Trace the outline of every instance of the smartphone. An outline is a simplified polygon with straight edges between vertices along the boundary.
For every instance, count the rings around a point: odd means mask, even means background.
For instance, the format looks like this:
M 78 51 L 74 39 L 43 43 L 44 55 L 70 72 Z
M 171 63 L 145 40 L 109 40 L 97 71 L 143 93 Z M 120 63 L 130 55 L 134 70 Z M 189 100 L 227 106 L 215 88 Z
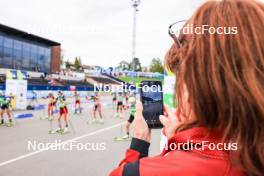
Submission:
M 163 100 L 162 83 L 159 81 L 142 81 L 140 84 L 139 88 L 140 90 L 140 98 L 143 105 L 143 115 L 150 129 L 151 128 L 162 128 L 163 126 L 160 121 L 159 118 L 160 115 L 163 115 Z

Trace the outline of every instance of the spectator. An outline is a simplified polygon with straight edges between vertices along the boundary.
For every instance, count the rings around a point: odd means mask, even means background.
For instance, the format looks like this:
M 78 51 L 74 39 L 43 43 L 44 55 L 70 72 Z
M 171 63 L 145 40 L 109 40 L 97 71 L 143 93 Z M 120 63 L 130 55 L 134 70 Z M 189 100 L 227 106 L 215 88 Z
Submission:
M 166 54 L 166 62 L 170 69 L 175 73 L 177 78 L 176 93 L 179 105 L 175 115 L 169 108 L 165 106 L 165 115 L 160 117 L 165 129 L 165 133 L 169 140 L 161 155 L 154 157 L 148 157 L 151 133 L 142 115 L 142 104 L 138 103 L 135 118 L 135 133 L 129 150 L 127 150 L 125 159 L 121 161 L 120 166 L 111 172 L 110 176 L 155 176 L 188 175 L 218 176 L 263 175 L 264 171 L 264 73 L 264 5 L 258 1 L 250 0 L 226 0 L 222 1 L 209 1 L 202 5 L 194 15 L 184 25 L 193 24 L 193 28 L 205 25 L 213 27 L 236 27 L 237 34 L 211 34 L 207 31 L 203 34 L 185 34 L 181 31 L 179 38 L 171 33 L 175 43 Z M 219 148 L 214 149 L 204 145 L 205 140 Z M 238 146 L 233 148 L 221 148 L 224 144 Z

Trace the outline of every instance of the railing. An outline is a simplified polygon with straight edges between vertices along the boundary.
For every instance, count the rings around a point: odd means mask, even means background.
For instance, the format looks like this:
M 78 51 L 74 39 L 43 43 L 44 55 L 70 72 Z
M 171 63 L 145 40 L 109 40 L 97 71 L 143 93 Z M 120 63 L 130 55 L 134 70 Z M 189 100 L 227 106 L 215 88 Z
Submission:
M 84 78 L 76 77 L 61 75 L 56 74 L 52 74 L 49 76 L 53 79 L 69 80 L 74 81 L 84 81 Z

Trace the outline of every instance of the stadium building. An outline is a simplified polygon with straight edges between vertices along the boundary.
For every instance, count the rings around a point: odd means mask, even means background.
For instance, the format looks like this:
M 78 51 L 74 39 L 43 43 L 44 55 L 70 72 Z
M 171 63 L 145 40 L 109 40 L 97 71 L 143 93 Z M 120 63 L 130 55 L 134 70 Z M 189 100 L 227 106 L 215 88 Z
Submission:
M 51 73 L 59 72 L 60 70 L 61 45 L 60 43 L 47 39 L 16 29 L 0 24 L 0 68 L 6 68 L 11 69 L 33 71 Z
M 94 85 L 106 84 L 111 85 L 120 85 L 123 81 L 102 72 L 103 68 L 96 66 L 92 67 L 90 66 L 86 67 L 81 72 L 77 72 L 68 67 L 64 69 L 60 67 L 61 49 L 61 44 L 57 42 L 16 29 L 0 24 L 0 91 L 11 92 L 17 95 L 29 95 L 30 97 L 30 91 L 38 91 L 39 95 L 46 95 L 47 91 L 56 91 L 60 90 L 68 92 L 73 90 L 82 91 L 94 91 Z M 11 89 L 18 86 L 12 86 L 16 84 L 22 85 L 23 80 L 25 83 L 23 89 L 19 88 L 15 90 Z M 19 92 L 26 89 L 29 93 Z

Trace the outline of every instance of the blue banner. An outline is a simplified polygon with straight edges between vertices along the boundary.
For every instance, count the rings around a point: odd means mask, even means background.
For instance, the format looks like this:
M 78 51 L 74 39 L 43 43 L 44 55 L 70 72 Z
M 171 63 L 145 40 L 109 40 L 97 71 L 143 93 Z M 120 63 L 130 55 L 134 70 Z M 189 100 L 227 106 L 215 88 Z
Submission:
M 57 90 L 66 91 L 70 91 L 71 89 L 71 87 L 69 86 L 53 86 L 45 85 L 47 86 L 39 85 L 28 85 L 27 90 L 28 88 L 28 91 L 36 90 L 37 91 L 59 91 Z M 94 87 L 93 86 L 87 87 L 80 87 L 76 86 L 76 90 L 79 91 L 94 91 Z M 0 90 L 4 91 L 5 89 L 5 84 L 0 84 Z

